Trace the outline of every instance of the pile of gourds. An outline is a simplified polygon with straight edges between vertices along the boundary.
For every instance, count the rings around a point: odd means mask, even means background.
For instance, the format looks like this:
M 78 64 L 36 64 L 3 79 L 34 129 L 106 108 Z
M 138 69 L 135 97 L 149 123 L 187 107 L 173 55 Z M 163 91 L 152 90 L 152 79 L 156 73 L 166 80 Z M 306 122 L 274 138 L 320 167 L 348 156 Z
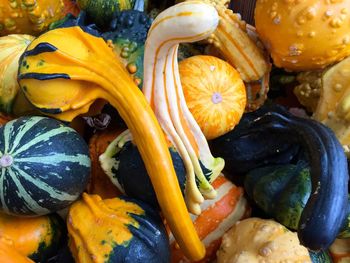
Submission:
M 350 21 L 350 0 L 329 2 L 309 1 L 257 0 L 255 8 L 255 28 L 242 20 L 240 15 L 229 9 L 227 1 L 209 0 L 171 2 L 78 0 L 9 0 L 0 2 L 0 262 L 133 262 L 338 262 L 349 255 L 339 240 L 350 238 L 350 204 L 348 194 L 348 154 L 350 142 L 348 119 L 350 31 L 346 26 Z M 276 67 L 292 79 L 287 86 L 281 79 L 279 83 L 283 95 L 272 96 Z M 286 90 L 294 88 L 299 110 L 278 104 Z M 295 99 L 289 92 L 288 101 Z

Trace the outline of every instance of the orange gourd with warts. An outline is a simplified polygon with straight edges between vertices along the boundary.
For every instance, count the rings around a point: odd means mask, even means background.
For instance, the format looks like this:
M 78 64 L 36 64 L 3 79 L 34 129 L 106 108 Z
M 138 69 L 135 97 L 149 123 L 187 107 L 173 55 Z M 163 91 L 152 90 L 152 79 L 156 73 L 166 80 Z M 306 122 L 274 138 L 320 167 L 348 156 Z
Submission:
M 7 0 L 0 3 L 0 36 L 11 34 L 26 34 L 37 35 L 48 28 L 49 24 L 60 19 L 64 16 L 64 4 L 63 0 Z

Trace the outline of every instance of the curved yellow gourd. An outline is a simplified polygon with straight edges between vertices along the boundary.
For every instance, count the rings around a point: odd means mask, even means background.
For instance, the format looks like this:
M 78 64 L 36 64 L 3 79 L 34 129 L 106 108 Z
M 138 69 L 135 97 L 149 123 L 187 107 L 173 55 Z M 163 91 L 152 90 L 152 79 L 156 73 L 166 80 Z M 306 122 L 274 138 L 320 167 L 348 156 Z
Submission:
M 224 166 L 224 160 L 220 158 L 213 158 L 204 135 L 187 107 L 180 80 L 177 57 L 178 43 L 193 42 L 198 41 L 206 38 L 215 31 L 219 21 L 217 12 L 213 6 L 199 1 L 188 1 L 176 5 L 167 9 L 157 16 L 149 31 L 145 46 L 144 69 L 144 81 L 143 92 L 150 103 L 164 132 L 183 160 L 186 171 L 186 179 L 185 196 L 187 207 L 192 214 L 201 214 L 200 204 L 204 201 L 204 197 L 211 199 L 216 197 L 216 191 L 210 183 L 219 175 Z M 209 181 L 203 171 L 201 164 L 212 172 Z
M 123 66 L 115 57 L 113 52 L 102 39 L 84 32 L 78 27 L 50 30 L 33 41 L 24 54 L 19 68 L 19 82 L 27 98 L 41 111 L 66 121 L 70 121 L 79 114 L 88 112 L 90 106 L 98 99 L 108 101 L 117 109 L 129 128 L 142 157 L 156 193 L 161 209 L 175 236 L 177 241 L 186 254 L 193 260 L 198 260 L 204 256 L 205 251 L 196 233 L 186 208 L 172 163 L 165 138 L 152 110 L 148 103 Z

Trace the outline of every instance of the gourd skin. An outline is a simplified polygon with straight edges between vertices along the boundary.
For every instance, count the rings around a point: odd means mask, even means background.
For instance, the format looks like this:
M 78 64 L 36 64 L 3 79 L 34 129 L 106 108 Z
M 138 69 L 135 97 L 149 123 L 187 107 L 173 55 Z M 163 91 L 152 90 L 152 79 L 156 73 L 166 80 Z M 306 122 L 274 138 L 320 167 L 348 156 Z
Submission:
M 68 217 L 68 231 L 70 238 L 70 249 L 76 261 L 81 262 L 94 262 L 98 263 L 102 262 L 117 263 L 121 262 L 130 263 L 140 263 L 144 262 L 157 263 L 169 262 L 170 253 L 167 235 L 161 219 L 157 212 L 150 207 L 143 203 L 130 198 L 117 198 L 102 200 L 99 196 L 95 195 L 90 196 L 84 193 L 82 200 L 75 203 L 70 209 Z
M 33 39 L 35 38 L 29 35 L 17 35 L 13 34 L 15 35 L 11 35 L 0 37 L 0 111 L 7 113 L 12 113 L 17 108 L 22 111 L 26 109 L 25 105 L 20 105 L 16 104 L 16 98 L 21 92 L 20 88 L 17 81 L 18 67 L 19 67 L 18 62 L 21 55 L 25 50 L 30 43 Z
M 37 0 L 33 1 L 17 0 L 6 0 L 2 2 L 0 9 L 0 36 L 11 34 L 24 34 L 37 35 L 46 29 L 49 25 L 51 23 L 58 20 L 64 16 L 64 4 L 63 0 Z
M 315 121 L 293 116 L 281 108 L 276 107 L 252 121 L 245 133 L 241 132 L 240 136 L 243 141 L 246 136 L 249 140 L 249 135 L 254 133 L 258 136 L 265 133 L 259 133 L 262 131 L 266 132 L 271 131 L 281 135 L 283 134 L 288 135 L 286 141 L 288 142 L 292 137 L 302 146 L 306 153 L 309 162 L 312 186 L 311 195 L 304 208 L 299 222 L 298 231 L 298 235 L 301 243 L 312 250 L 316 250 L 328 248 L 340 231 L 347 215 L 348 193 L 348 174 L 347 161 L 342 147 L 331 130 L 319 123 Z M 250 161 L 254 158 L 248 155 L 246 160 Z M 229 147 L 233 147 L 234 141 L 233 139 Z M 319 213 L 325 217 L 318 217 Z M 325 231 L 317 231 L 322 228 Z M 262 141 L 264 137 L 260 137 Z
M 42 215 L 57 211 L 66 207 L 76 200 L 83 191 L 89 177 L 90 171 L 90 161 L 88 153 L 88 147 L 81 137 L 72 129 L 64 125 L 60 122 L 46 117 L 21 117 L 21 118 L 11 121 L 0 127 L 0 136 L 5 139 L 0 141 L 0 165 L 2 169 L 0 171 L 1 178 L 0 185 L 0 202 L 2 211 L 10 214 L 31 216 L 36 215 Z
M 1 237 L 0 240 L 0 261 L 4 263 L 15 263 L 13 262 L 20 263 L 35 263 L 32 260 L 19 253 L 13 245 L 13 241 L 10 240 L 5 238 L 6 237 Z
M 51 256 L 55 255 L 65 233 L 63 220 L 56 214 L 32 218 L 24 218 L 11 216 L 1 213 L 0 216 L 0 231 L 2 236 L 12 241 L 14 247 L 19 253 L 28 257 L 37 262 L 46 262 Z
M 27 97 L 35 106 L 48 114 L 52 114 L 61 120 L 70 121 L 80 114 L 88 112 L 91 105 L 100 98 L 108 102 L 116 108 L 130 129 L 142 157 L 156 193 L 158 201 L 163 213 L 179 244 L 190 259 L 197 260 L 204 256 L 204 249 L 196 234 L 186 208 L 168 150 L 167 143 L 151 108 L 120 62 L 116 59 L 112 50 L 106 45 L 104 40 L 84 32 L 78 27 L 53 29 L 34 40 L 22 57 L 19 73 L 19 82 Z M 39 65 L 41 60 L 45 61 L 44 65 Z M 169 192 L 173 193 L 170 198 Z
M 217 255 L 217 263 L 238 263 L 249 262 L 253 263 L 266 262 L 274 263 L 285 262 L 312 262 L 308 251 L 304 246 L 300 245 L 296 234 L 290 231 L 280 224 L 271 220 L 267 220 L 256 218 L 249 218 L 235 224 L 232 229 L 223 236 L 223 241 Z
M 257 31 L 261 39 L 270 52 L 275 65 L 293 71 L 302 71 L 320 69 L 335 62 L 339 61 L 346 57 L 350 54 L 350 40 L 348 34 L 348 26 L 350 19 L 349 0 L 337 1 L 321 1 L 316 0 L 302 1 L 262 0 L 257 0 L 255 10 L 255 22 Z
M 136 146 L 129 141 L 122 145 L 118 145 L 117 153 L 113 141 L 109 146 L 104 154 L 100 156 L 101 165 L 111 181 L 115 185 L 119 188 L 119 190 L 129 196 L 145 202 L 155 208 L 159 210 L 159 205 L 153 188 L 146 169 L 139 152 Z M 178 183 L 182 191 L 182 194 L 184 194 L 185 183 L 186 179 L 185 167 L 181 158 L 174 148 L 169 148 L 169 150 L 174 166 L 175 171 L 178 179 Z
M 231 65 L 224 61 L 212 56 L 194 56 L 179 62 L 179 69 L 181 81 L 187 106 L 207 139 L 214 139 L 232 130 L 239 121 L 244 111 L 246 104 L 246 94 L 244 84 L 238 73 Z

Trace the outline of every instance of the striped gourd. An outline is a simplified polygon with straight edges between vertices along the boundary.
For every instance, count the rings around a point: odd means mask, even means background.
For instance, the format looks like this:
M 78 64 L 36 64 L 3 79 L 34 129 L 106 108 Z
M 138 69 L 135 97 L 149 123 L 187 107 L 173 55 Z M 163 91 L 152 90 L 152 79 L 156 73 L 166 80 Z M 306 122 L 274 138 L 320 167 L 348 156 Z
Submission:
M 84 141 L 75 131 L 56 120 L 44 117 L 23 117 L 9 122 L 0 128 L 0 200 L 1 210 L 9 214 L 22 215 L 41 215 L 50 213 L 64 208 L 68 206 L 77 199 L 84 189 L 90 173 L 90 161 L 88 148 Z
M 217 193 L 217 197 L 212 200 L 207 200 L 201 204 L 202 213 L 199 216 L 191 215 L 192 220 L 199 237 L 206 247 L 206 256 L 201 262 L 212 262 L 216 256 L 216 252 L 219 248 L 221 243 L 221 238 L 224 234 L 227 231 L 238 221 L 249 216 L 250 214 L 250 208 L 248 205 L 247 200 L 243 197 L 244 192 L 242 188 L 236 186 L 228 180 L 221 174 L 212 184 Z M 171 262 L 173 263 L 184 262 L 192 262 L 184 256 L 182 252 L 175 243 L 171 234 L 170 239 L 172 254 Z

